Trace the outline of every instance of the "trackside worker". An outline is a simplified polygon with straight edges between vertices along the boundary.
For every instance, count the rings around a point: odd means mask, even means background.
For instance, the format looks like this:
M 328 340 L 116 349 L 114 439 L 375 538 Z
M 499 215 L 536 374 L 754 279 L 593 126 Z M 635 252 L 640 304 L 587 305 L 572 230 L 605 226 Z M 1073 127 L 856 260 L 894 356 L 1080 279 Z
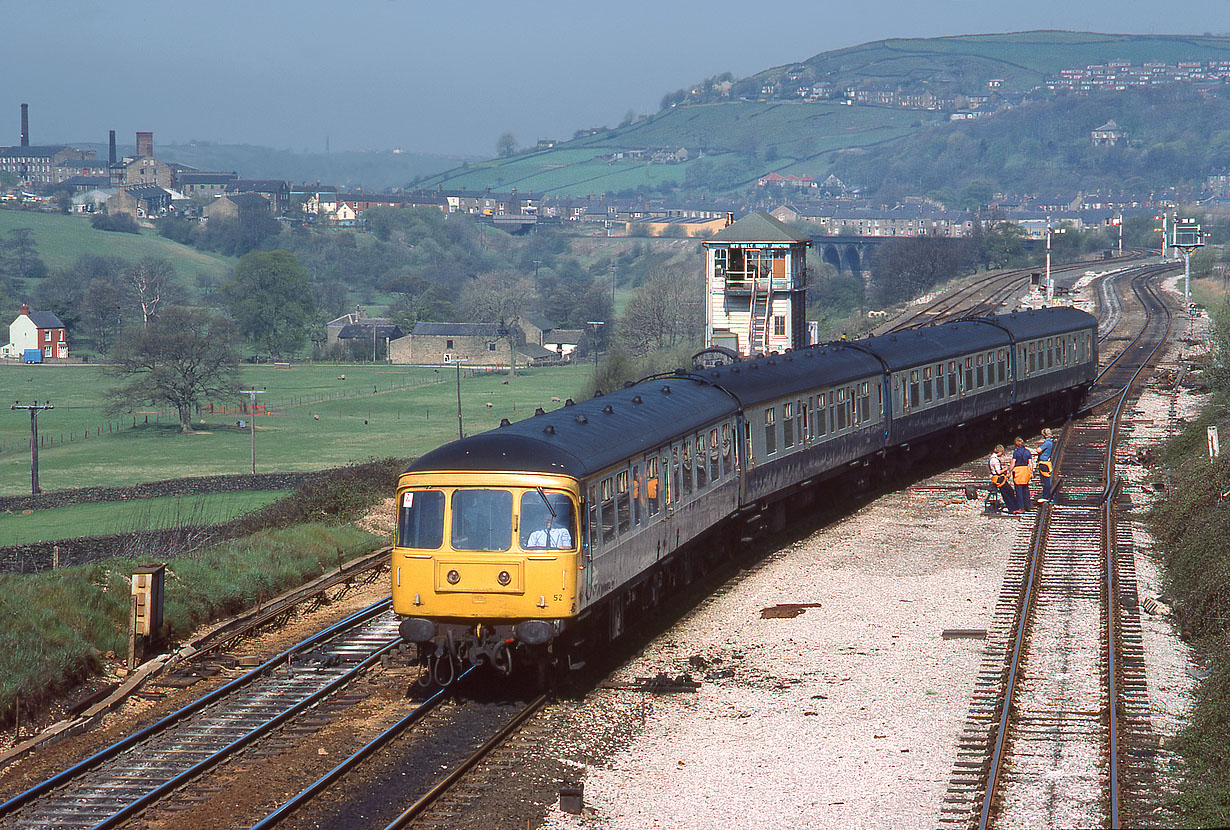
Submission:
M 1053 469 L 1052 458 L 1054 450 L 1054 443 L 1051 429 L 1045 427 L 1041 432 L 1043 440 L 1040 446 L 1035 452 L 1037 456 L 1036 469 L 1039 476 L 1043 494 L 1038 498 L 1038 503 L 1046 503 L 1051 500 L 1052 490 L 1052 479 Z
M 1016 506 L 1013 512 L 1019 514 L 1024 513 L 1026 508 L 1031 507 L 1029 491 L 1029 484 L 1032 477 L 1032 467 L 1033 453 L 1025 446 L 1023 438 L 1017 437 L 1014 441 L 1015 448 L 1013 452 L 1012 480 L 1016 490 Z
M 998 491 L 1003 502 L 1003 512 L 1013 512 L 1015 505 L 1015 498 L 1012 485 L 1008 482 L 1008 472 L 1004 455 L 1005 449 L 1002 444 L 996 446 L 989 460 L 989 464 L 992 486 Z

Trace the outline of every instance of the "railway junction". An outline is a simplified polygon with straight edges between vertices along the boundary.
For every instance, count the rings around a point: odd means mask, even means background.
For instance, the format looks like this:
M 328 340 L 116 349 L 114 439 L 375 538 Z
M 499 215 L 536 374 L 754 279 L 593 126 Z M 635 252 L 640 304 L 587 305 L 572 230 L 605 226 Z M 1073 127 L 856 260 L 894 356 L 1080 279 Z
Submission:
M 1142 824 L 1158 798 L 1167 740 L 1182 712 L 1191 680 L 1186 655 L 1164 617 L 1139 612 L 1158 591 L 1144 532 L 1133 519 L 1146 503 L 1138 452 L 1167 437 L 1168 426 L 1199 403 L 1184 387 L 1175 334 L 1147 358 L 1159 381 L 1144 371 L 1119 416 L 1114 473 L 1100 472 L 1088 447 L 1109 443 L 1116 381 L 1108 377 L 1089 400 L 1102 405 L 1063 436 L 1058 503 L 1018 518 L 986 510 L 984 459 L 953 459 L 757 543 L 753 558 L 653 634 L 642 636 L 611 670 L 548 701 L 473 687 L 456 698 L 420 692 L 406 699 L 416 672 L 382 628 L 382 610 L 373 607 L 365 643 L 327 643 L 307 636 L 380 600 L 379 582 L 361 587 L 272 633 L 253 633 L 176 670 L 195 681 L 153 685 L 82 734 L 40 749 L 0 770 L 0 798 L 10 799 L 163 715 L 177 714 L 179 734 L 116 750 L 87 773 L 114 802 L 110 814 L 83 810 L 85 775 L 70 775 L 52 799 L 41 793 L 0 806 L 0 826 L 251 827 L 597 827 L 1022 826 Z M 1101 309 L 1103 362 L 1145 363 L 1145 350 L 1132 341 L 1147 326 L 1134 285 L 1163 279 L 1155 270 L 1125 266 L 1101 280 L 1073 279 L 1077 302 Z M 182 710 L 202 694 L 233 686 L 254 690 L 270 724 L 260 736 L 219 739 L 221 727 Z M 1106 675 L 1118 675 L 1119 749 L 1106 732 L 1101 695 Z M 145 782 L 150 793 L 182 774 L 184 779 L 144 801 L 118 796 L 119 780 Z M 159 741 L 194 759 L 176 771 L 144 752 Z M 285 692 L 314 674 L 336 678 L 358 669 L 334 690 Z M 1080 511 L 1113 518 L 1109 544 L 1097 543 L 1098 523 L 1076 529 Z M 1019 274 L 1015 286 L 985 286 L 981 301 L 1000 305 L 1023 292 Z M 1108 552 L 1118 604 L 1102 608 Z M 295 714 L 272 700 L 320 695 Z M 228 696 L 217 705 L 222 720 L 236 720 L 241 706 Z M 223 758 L 190 742 L 204 738 L 236 750 Z M 1063 565 L 1059 582 L 1030 578 L 1056 563 Z M 1116 660 L 1104 659 L 1107 631 L 1118 637 Z

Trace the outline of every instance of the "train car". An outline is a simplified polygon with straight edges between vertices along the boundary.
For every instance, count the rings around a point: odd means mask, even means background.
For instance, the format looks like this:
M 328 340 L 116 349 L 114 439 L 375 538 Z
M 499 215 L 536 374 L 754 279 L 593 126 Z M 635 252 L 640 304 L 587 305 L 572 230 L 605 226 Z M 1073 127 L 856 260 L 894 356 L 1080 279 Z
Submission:
M 711 369 L 649 378 L 620 390 L 444 445 L 414 462 L 401 477 L 397 491 L 398 527 L 392 567 L 394 611 L 403 617 L 401 636 L 416 645 L 428 678 L 445 685 L 469 664 L 485 663 L 506 674 L 528 663 L 542 673 L 554 662 L 579 663 L 588 647 L 622 634 L 629 611 L 655 605 L 710 557 L 736 548 L 748 519 L 774 506 L 774 524 L 782 524 L 786 500 L 814 492 L 814 485 L 859 468 L 891 469 L 905 455 L 956 434 L 971 436 L 1006 416 L 1012 425 L 1074 411 L 1096 375 L 1096 320 L 1086 313 L 1064 307 L 974 319 L 774 354 Z

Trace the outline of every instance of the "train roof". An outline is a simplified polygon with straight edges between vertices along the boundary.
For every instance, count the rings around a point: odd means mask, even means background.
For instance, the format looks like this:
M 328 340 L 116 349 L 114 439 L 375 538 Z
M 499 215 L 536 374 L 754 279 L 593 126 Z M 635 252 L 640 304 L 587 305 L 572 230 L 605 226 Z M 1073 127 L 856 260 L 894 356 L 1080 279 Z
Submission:
M 685 431 L 702 428 L 736 411 L 736 400 L 716 386 L 687 375 L 650 378 L 621 390 L 446 444 L 418 458 L 405 472 L 438 470 L 459 471 L 510 470 L 570 475 L 580 478 L 597 473 L 628 457 L 636 446 L 647 448 L 658 446 Z
M 971 320 L 914 328 L 857 341 L 861 345 L 882 359 L 889 370 L 894 371 L 950 359 L 974 351 L 1006 346 L 1010 344 L 1009 334 L 988 322 Z
M 838 341 L 799 350 L 742 361 L 702 372 L 704 377 L 730 391 L 744 405 L 783 397 L 820 386 L 836 385 L 882 373 L 881 365 L 874 357 L 847 342 Z
M 988 319 L 1010 331 L 1015 340 L 1030 340 L 1034 338 L 1092 328 L 1096 328 L 1097 321 L 1094 316 L 1084 311 L 1068 306 L 1058 306 L 1050 308 L 1034 309 L 995 316 Z

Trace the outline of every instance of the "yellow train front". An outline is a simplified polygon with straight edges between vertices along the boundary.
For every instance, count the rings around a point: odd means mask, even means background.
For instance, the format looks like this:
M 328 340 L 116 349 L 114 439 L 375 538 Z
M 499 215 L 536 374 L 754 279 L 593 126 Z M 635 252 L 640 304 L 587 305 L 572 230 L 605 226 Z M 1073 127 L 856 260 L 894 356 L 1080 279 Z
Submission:
M 551 645 L 577 613 L 580 535 L 578 525 L 580 492 L 577 479 L 560 471 L 560 464 L 551 464 L 539 447 L 527 447 L 524 439 L 487 434 L 451 443 L 423 457 L 401 476 L 397 493 L 398 526 L 392 566 L 393 610 L 403 618 L 399 631 L 405 641 L 418 644 L 420 658 L 433 682 L 446 685 L 471 664 L 488 664 L 506 675 L 525 670 L 527 661 L 541 672 L 552 658 Z

